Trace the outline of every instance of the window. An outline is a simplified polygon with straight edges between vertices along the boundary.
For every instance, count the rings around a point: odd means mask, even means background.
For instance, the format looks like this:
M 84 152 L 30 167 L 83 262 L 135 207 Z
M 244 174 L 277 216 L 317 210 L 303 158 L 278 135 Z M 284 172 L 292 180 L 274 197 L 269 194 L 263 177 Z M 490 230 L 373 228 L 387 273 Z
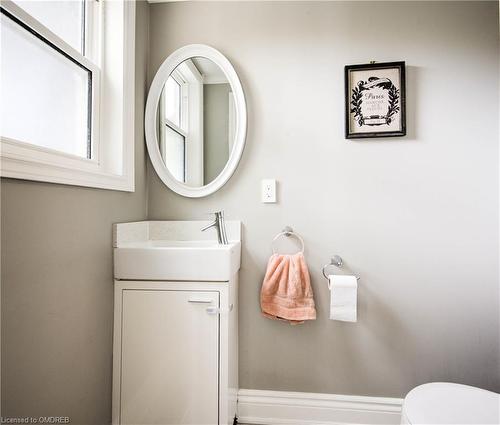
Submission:
M 185 145 L 186 139 L 185 135 L 180 133 L 167 125 L 165 128 L 165 142 L 163 158 L 168 169 L 176 179 L 181 182 L 185 182 L 186 161 L 185 152 Z
M 192 60 L 186 60 L 177 67 L 167 80 L 163 88 L 159 104 L 158 137 L 161 156 L 171 174 L 179 181 L 191 186 L 203 186 L 203 77 L 198 70 Z
M 85 36 L 88 32 L 86 25 L 86 16 L 88 13 L 85 0 L 60 1 L 46 0 L 41 1 L 25 0 L 13 0 L 13 2 L 51 31 L 83 55 L 85 54 Z M 89 2 L 89 8 L 96 4 L 93 2 Z
M 123 190 L 133 190 L 133 108 L 133 88 L 135 3 L 127 1 L 68 0 L 48 1 L 4 0 L 0 9 L 0 39 L 1 45 L 0 100 L 1 176 Z
M 160 142 L 161 140 L 160 152 L 167 167 L 174 177 L 181 182 L 186 182 L 186 141 L 188 128 L 187 124 L 188 120 L 188 100 L 189 86 L 178 69 L 166 81 L 161 97 L 160 114 L 161 118 L 159 122 L 160 127 Z
M 24 24 L 2 9 L 0 20 L 2 43 L 2 71 L 0 77 L 0 82 L 2 89 L 2 99 L 0 103 L 2 120 L 1 135 L 11 139 L 55 150 L 85 158 L 91 158 L 91 134 L 92 96 L 93 70 L 58 50 L 45 39 L 33 34 Z
M 167 80 L 165 87 L 165 94 L 164 98 L 165 106 L 165 118 L 175 125 L 180 127 L 181 115 L 181 84 L 177 81 L 171 76 Z

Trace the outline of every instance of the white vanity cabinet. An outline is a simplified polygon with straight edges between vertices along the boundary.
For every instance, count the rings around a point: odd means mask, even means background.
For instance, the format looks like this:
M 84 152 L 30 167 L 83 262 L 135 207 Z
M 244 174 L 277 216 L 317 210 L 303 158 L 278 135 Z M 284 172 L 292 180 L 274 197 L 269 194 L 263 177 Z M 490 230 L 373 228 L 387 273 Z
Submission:
M 214 281 L 156 280 L 126 280 L 115 267 L 115 279 L 113 377 L 113 424 L 160 424 L 165 425 L 196 424 L 219 425 L 232 424 L 236 414 L 236 407 L 238 383 L 237 356 L 237 297 L 238 273 L 234 273 L 228 280 Z M 115 250 L 115 258 L 121 254 Z M 239 242 L 237 248 L 239 257 Z

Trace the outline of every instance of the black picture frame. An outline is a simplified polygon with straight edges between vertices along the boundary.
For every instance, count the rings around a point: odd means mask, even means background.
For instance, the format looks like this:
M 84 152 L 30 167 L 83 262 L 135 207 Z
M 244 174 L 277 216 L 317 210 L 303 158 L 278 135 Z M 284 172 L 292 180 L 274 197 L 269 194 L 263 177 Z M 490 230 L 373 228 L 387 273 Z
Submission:
M 400 137 L 406 135 L 406 100 L 405 61 L 362 64 L 345 66 L 345 139 L 356 139 L 390 137 Z M 384 115 L 371 115 L 367 117 L 363 115 L 361 106 L 368 95 L 372 97 L 370 101 L 372 108 L 389 111 Z M 351 73 L 357 73 L 366 76 L 368 71 L 373 71 L 373 75 L 366 80 L 361 79 L 352 87 Z M 383 77 L 386 72 L 389 77 L 398 74 L 399 79 L 395 84 L 388 76 Z M 368 130 L 373 128 L 373 132 Z

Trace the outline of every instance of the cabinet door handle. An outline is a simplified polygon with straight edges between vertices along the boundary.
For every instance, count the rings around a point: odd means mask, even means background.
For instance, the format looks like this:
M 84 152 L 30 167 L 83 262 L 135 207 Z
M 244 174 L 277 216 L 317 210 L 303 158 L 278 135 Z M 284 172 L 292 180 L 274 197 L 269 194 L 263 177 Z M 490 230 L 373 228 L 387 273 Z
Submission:
M 207 314 L 214 315 L 220 314 L 223 313 L 229 313 L 233 310 L 234 306 L 233 304 L 230 304 L 228 309 L 221 309 L 217 307 L 211 306 L 212 307 L 207 307 L 206 310 Z
M 212 302 L 212 300 L 205 300 L 193 299 L 189 299 L 188 301 L 189 303 L 202 304 L 211 304 Z
M 217 307 L 207 307 L 206 310 L 207 314 L 212 315 L 216 315 L 220 314 L 220 309 Z

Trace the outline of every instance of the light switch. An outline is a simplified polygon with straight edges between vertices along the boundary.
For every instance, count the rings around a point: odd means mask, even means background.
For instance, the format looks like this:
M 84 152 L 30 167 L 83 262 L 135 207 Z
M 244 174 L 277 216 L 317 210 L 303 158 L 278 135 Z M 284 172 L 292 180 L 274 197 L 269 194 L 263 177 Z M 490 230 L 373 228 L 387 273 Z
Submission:
M 276 180 L 274 179 L 263 179 L 261 183 L 261 199 L 262 203 L 276 203 Z

